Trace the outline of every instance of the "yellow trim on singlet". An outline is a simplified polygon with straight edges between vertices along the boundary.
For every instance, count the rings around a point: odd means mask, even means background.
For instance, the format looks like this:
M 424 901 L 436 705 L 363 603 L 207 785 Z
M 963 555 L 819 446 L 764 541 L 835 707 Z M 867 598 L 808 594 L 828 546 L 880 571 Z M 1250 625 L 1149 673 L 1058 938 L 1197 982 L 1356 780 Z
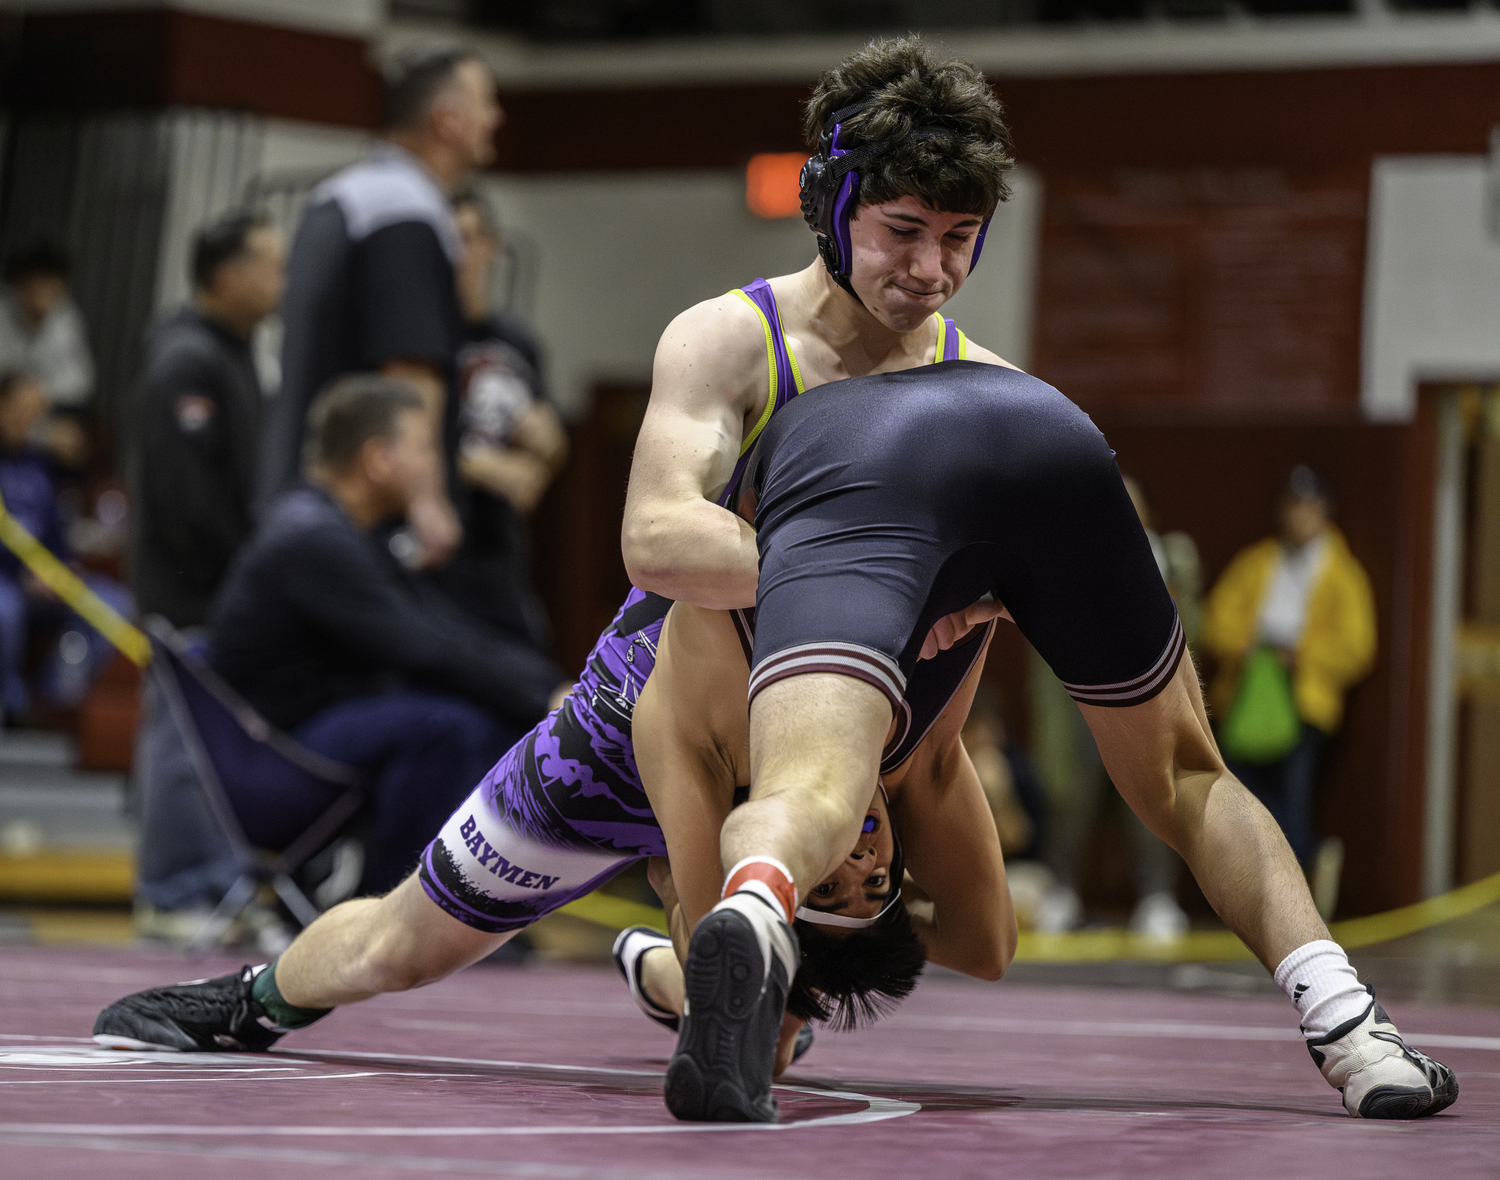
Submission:
M 756 423 L 743 440 L 739 455 L 744 455 L 753 445 L 773 414 L 778 390 L 779 375 L 775 349 L 775 338 L 778 333 L 789 360 L 798 395 L 805 393 L 805 386 L 795 354 L 782 331 L 775 329 L 762 309 L 743 289 L 735 288 L 728 293 L 738 296 L 754 311 L 761 323 L 766 345 L 769 379 L 768 395 L 765 408 Z M 943 357 L 946 332 L 946 321 L 940 313 L 934 312 L 938 333 L 933 363 L 939 363 Z M 958 359 L 967 359 L 967 337 L 955 324 L 955 330 L 958 334 Z
M 794 353 L 783 331 L 781 335 L 782 343 L 790 362 L 796 388 L 799 395 L 805 392 L 805 387 L 800 373 L 800 369 Z
M 939 312 L 935 312 L 934 317 L 937 321 L 938 333 L 933 363 L 940 363 L 944 356 L 947 326 L 947 322 Z M 954 329 L 957 334 L 957 344 L 956 359 L 967 360 L 968 340 L 963 331 L 955 324 Z
M 743 289 L 735 288 L 729 294 L 737 295 L 753 310 L 761 322 L 765 340 L 769 374 L 769 392 L 763 413 L 743 441 L 740 454 L 746 454 L 768 422 L 774 410 L 778 386 L 778 370 L 773 332 L 769 319 L 751 297 Z

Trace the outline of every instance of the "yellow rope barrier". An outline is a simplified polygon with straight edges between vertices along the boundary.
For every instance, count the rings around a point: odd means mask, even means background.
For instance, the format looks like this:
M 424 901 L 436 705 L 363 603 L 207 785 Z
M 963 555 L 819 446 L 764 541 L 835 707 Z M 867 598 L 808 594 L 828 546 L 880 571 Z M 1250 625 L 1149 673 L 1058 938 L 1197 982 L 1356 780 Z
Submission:
M 146 636 L 115 611 L 9 513 L 0 499 L 0 543 L 10 550 L 44 584 L 54 591 L 62 601 L 90 624 L 108 641 L 139 667 L 144 667 L 151 658 L 150 644 Z
M 1346 947 L 1360 947 L 1394 940 L 1473 913 L 1500 900 L 1500 871 L 1478 881 L 1424 901 L 1382 913 L 1335 923 L 1330 928 L 1334 938 Z
M 1110 929 L 1054 934 L 1023 932 L 1016 957 L 1018 961 L 1055 962 L 1093 962 L 1115 960 L 1186 962 L 1224 961 L 1253 959 L 1250 952 L 1231 931 L 1196 931 L 1177 939 L 1149 939 L 1126 930 Z M 1377 914 L 1330 924 L 1333 939 L 1348 950 L 1388 942 L 1462 917 L 1500 901 L 1500 872 L 1426 901 Z
M 662 909 L 596 891 L 565 905 L 558 911 L 592 923 L 617 930 L 636 925 L 645 925 L 666 934 L 665 917 Z
M 1049 934 L 1022 931 L 1015 961 L 1084 963 L 1123 960 L 1173 962 L 1209 962 L 1253 959 L 1252 953 L 1229 931 L 1197 931 L 1176 939 L 1150 939 L 1120 928 Z M 1500 872 L 1426 901 L 1377 914 L 1333 923 L 1329 929 L 1335 941 L 1350 949 L 1392 941 L 1473 913 L 1500 900 Z M 561 912 L 617 930 L 634 924 L 666 930 L 661 909 L 596 892 L 562 907 Z

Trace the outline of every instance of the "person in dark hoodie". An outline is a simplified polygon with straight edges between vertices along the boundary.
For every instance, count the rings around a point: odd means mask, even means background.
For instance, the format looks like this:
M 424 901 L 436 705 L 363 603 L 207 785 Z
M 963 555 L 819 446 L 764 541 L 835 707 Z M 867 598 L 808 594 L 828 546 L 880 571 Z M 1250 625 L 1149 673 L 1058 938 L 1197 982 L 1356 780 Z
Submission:
M 264 396 L 250 350 L 253 331 L 277 307 L 284 284 L 285 243 L 279 230 L 252 213 L 233 210 L 201 228 L 194 238 L 190 270 L 193 292 L 189 301 L 156 323 L 148 335 L 135 395 L 134 432 L 129 438 L 127 463 L 132 502 L 129 574 L 143 615 L 159 615 L 189 635 L 205 624 L 210 604 L 235 553 L 253 532 L 252 502 Z M 233 854 L 204 807 L 181 735 L 148 679 L 135 765 L 142 817 L 135 919 L 142 935 L 189 938 L 238 874 Z
M 148 339 L 137 397 L 139 430 L 131 450 L 134 518 L 131 576 L 143 613 L 161 615 L 179 629 L 201 626 L 233 555 L 253 531 L 251 510 L 263 395 L 251 354 L 250 337 L 262 320 L 276 309 L 284 283 L 285 246 L 280 232 L 251 213 L 232 212 L 198 232 L 192 253 L 193 298 L 154 327 Z

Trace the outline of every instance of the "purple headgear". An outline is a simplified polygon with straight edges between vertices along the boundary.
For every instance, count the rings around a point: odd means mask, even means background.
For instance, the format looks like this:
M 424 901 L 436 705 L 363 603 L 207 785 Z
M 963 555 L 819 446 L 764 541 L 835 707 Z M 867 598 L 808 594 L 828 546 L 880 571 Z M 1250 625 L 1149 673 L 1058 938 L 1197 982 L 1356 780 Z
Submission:
M 859 169 L 893 145 L 893 139 L 872 141 L 851 149 L 841 145 L 843 122 L 863 109 L 868 102 L 860 102 L 833 112 L 825 122 L 819 141 L 819 151 L 806 162 L 800 176 L 801 204 L 804 219 L 817 235 L 819 252 L 831 276 L 850 294 L 854 294 L 848 278 L 852 267 L 852 249 L 849 226 L 857 206 L 860 180 Z M 970 274 L 978 262 L 991 218 L 986 217 L 976 236 L 969 269 Z M 938 128 L 920 127 L 913 130 L 913 137 L 924 138 L 937 133 Z

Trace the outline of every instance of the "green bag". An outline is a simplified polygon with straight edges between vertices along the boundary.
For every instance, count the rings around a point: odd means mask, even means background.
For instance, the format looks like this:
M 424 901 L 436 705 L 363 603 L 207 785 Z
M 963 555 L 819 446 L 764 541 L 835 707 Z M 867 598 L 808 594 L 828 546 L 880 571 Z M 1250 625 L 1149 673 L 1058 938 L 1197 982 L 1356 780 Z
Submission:
M 1245 662 L 1235 700 L 1219 730 L 1219 744 L 1225 757 L 1248 764 L 1263 764 L 1278 761 L 1292 751 L 1301 737 L 1301 720 L 1296 707 L 1289 673 L 1271 647 L 1261 647 L 1250 653 Z

